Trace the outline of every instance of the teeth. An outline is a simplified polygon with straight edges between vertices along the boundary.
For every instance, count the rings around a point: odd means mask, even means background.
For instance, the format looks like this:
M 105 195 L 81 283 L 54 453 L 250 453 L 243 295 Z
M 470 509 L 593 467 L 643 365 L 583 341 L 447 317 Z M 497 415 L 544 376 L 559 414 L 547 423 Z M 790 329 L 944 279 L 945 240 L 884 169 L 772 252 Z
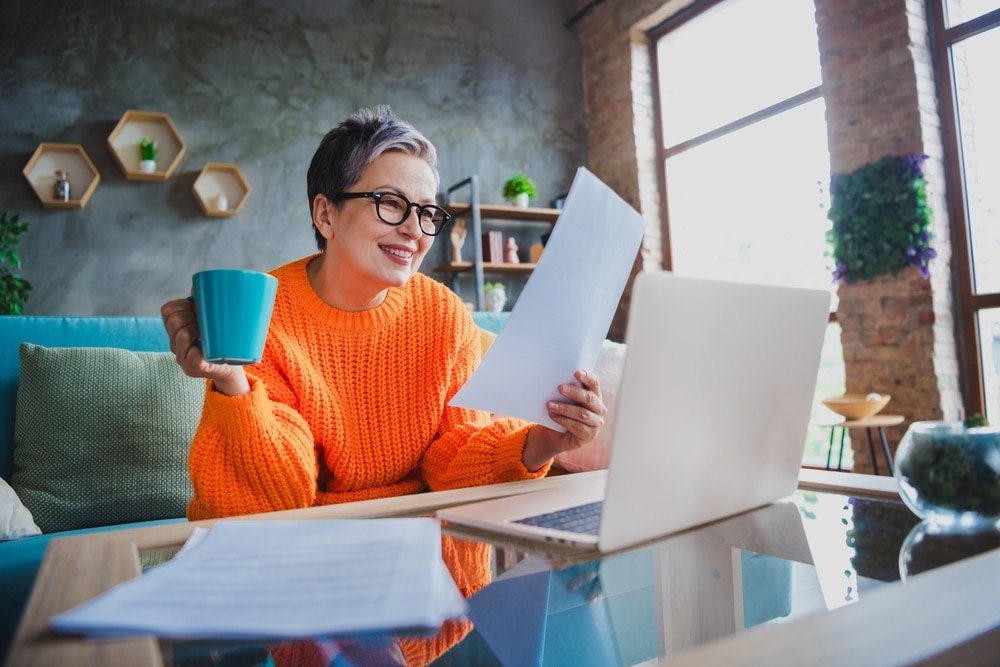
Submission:
M 412 251 L 383 247 L 383 250 L 389 253 L 404 259 L 408 259 L 414 255 Z

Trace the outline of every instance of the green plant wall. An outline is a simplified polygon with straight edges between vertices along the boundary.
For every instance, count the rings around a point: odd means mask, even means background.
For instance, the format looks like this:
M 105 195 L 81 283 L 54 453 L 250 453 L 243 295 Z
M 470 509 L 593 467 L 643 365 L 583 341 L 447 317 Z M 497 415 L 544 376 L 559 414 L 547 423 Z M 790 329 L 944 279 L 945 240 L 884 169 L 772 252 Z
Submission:
M 929 277 L 929 263 L 937 254 L 931 246 L 931 211 L 927 203 L 926 179 L 922 168 L 927 155 L 913 154 L 904 156 L 887 156 L 849 173 L 832 175 L 831 184 L 831 206 L 828 216 L 834 225 L 829 233 L 835 264 L 834 279 L 841 282 L 869 281 L 884 274 L 894 275 L 907 266 L 918 267 L 923 278 Z

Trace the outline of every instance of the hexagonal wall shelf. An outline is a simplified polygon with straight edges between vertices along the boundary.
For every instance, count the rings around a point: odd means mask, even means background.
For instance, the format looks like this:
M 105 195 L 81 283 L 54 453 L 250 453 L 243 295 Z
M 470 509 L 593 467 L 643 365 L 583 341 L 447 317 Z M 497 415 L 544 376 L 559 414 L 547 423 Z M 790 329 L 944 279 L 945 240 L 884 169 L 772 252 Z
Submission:
M 23 170 L 24 175 L 31 185 L 42 204 L 46 207 L 61 208 L 83 208 L 88 202 L 100 180 L 99 173 L 82 146 L 75 144 L 41 143 Z M 65 171 L 69 186 L 69 199 L 64 200 L 56 196 L 56 171 Z
M 116 161 L 127 179 L 145 181 L 163 181 L 168 179 L 180 162 L 186 150 L 186 145 L 168 114 L 159 112 L 127 110 L 107 139 L 108 145 Z M 144 171 L 140 165 L 141 159 L 139 145 L 141 139 L 147 137 L 156 142 L 157 150 L 155 165 L 152 171 Z
M 234 215 L 240 210 L 251 192 L 251 187 L 236 165 L 219 163 L 207 163 L 195 181 L 192 189 L 194 196 L 205 215 L 216 217 L 226 217 Z

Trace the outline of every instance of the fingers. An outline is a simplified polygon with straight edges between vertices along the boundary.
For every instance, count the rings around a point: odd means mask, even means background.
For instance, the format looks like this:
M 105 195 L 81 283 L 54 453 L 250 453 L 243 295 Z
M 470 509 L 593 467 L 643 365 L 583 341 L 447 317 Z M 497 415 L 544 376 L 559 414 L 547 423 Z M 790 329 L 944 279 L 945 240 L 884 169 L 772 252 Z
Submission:
M 547 405 L 549 417 L 557 424 L 566 429 L 566 433 L 562 435 L 559 451 L 566 451 L 578 448 L 594 439 L 600 431 L 604 423 L 604 417 L 578 405 L 565 403 L 557 401 L 550 401 Z
M 574 449 L 594 439 L 603 427 L 607 409 L 602 397 L 598 378 L 591 372 L 579 370 L 573 375 L 580 385 L 566 383 L 559 386 L 558 391 L 568 401 L 548 401 L 547 408 L 548 416 L 556 423 L 566 429 L 569 440 L 564 440 L 564 449 Z
M 583 370 L 576 370 L 574 376 L 583 386 L 566 383 L 560 385 L 558 389 L 561 394 L 571 401 L 600 416 L 604 416 L 608 413 L 602 397 L 599 380 L 593 373 Z
M 187 299 L 177 299 L 165 303 L 161 308 L 161 314 L 170 344 L 170 348 L 183 372 L 189 376 L 198 378 L 213 377 L 214 365 L 205 361 L 198 343 L 200 335 L 194 303 Z

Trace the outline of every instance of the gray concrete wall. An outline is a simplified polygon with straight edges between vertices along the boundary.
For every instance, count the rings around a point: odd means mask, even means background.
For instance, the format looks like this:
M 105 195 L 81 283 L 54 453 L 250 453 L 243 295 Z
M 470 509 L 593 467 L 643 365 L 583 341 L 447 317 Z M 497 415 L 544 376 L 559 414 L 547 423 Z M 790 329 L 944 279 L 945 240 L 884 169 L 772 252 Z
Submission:
M 314 251 L 304 180 L 309 160 L 322 135 L 357 107 L 385 102 L 424 132 L 438 147 L 443 188 L 473 172 L 481 176 L 485 201 L 501 202 L 501 183 L 517 168 L 537 179 L 541 206 L 567 189 L 586 153 L 579 46 L 574 32 L 562 24 L 575 10 L 575 0 L 262 0 L 4 0 L 0 5 L 0 71 L 4 100 L 0 111 L 0 208 L 20 214 L 31 225 L 20 246 L 24 275 L 33 285 L 28 314 L 157 314 L 162 301 L 187 293 L 193 271 L 228 266 L 264 270 Z M 108 151 L 106 139 L 126 109 L 162 111 L 171 115 L 187 145 L 187 154 L 171 178 L 162 184 L 127 181 Z M 67 211 L 43 208 L 21 172 L 40 142 L 81 143 L 101 173 L 101 182 L 86 208 Z M 254 188 L 242 211 L 229 219 L 203 216 L 190 190 L 199 170 L 209 161 L 237 163 Z M 425 273 L 445 260 L 446 245 L 442 239 L 424 262 Z M 531 239 L 520 240 L 525 257 Z

